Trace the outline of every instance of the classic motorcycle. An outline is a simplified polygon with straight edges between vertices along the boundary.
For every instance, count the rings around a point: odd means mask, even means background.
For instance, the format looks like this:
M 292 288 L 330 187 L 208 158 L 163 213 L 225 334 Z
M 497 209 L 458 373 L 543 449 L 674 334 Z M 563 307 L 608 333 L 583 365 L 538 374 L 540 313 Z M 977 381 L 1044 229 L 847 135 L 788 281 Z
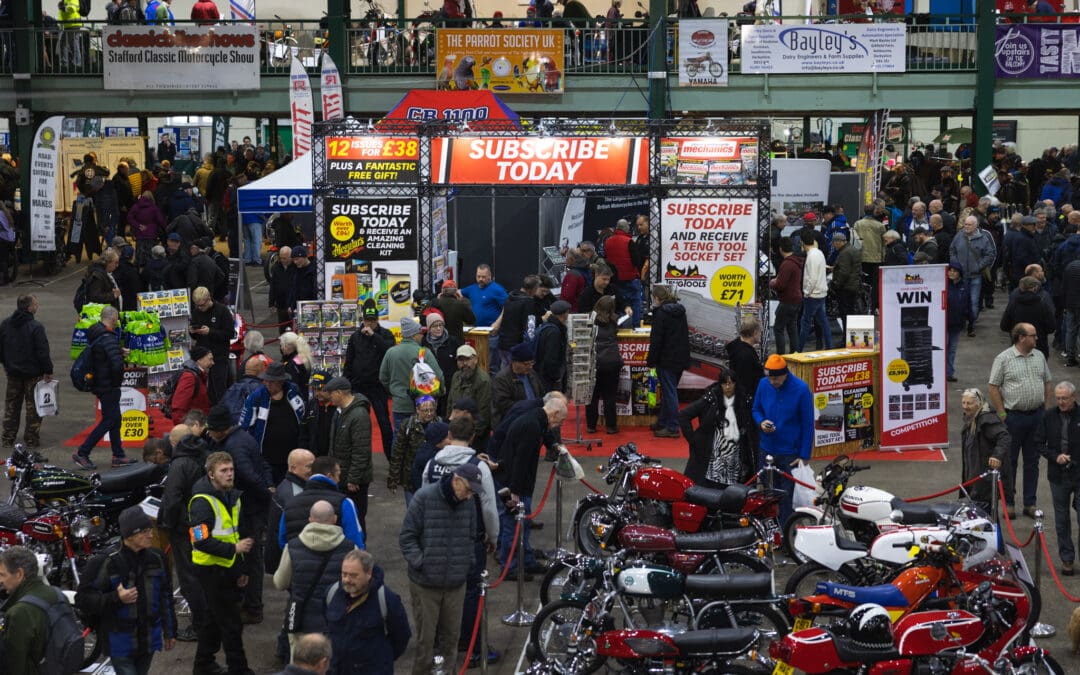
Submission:
M 579 500 L 573 516 L 573 531 L 579 550 L 593 556 L 602 556 L 615 550 L 620 530 L 630 524 L 641 523 L 688 533 L 715 531 L 726 528 L 753 526 L 761 538 L 779 546 L 781 538 L 777 519 L 782 491 L 737 484 L 718 489 L 696 486 L 693 481 L 677 471 L 660 466 L 657 461 L 639 453 L 635 444 L 630 443 L 618 447 L 609 460 L 604 480 L 613 487 L 611 494 L 590 494 Z
M 75 590 L 78 586 L 81 570 L 90 556 L 108 547 L 103 516 L 104 506 L 75 503 L 58 507 L 49 507 L 31 516 L 13 505 L 4 505 L 0 510 L 0 546 L 23 545 L 38 554 L 43 576 L 53 585 L 63 589 Z

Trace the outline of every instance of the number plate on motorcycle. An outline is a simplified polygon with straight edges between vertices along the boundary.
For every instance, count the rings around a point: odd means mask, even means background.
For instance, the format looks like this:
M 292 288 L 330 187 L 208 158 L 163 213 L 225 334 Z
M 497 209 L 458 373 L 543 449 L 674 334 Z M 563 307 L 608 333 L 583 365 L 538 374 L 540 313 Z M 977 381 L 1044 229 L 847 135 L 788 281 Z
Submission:
M 778 661 L 772 672 L 772 675 L 793 675 L 795 671 L 794 667 L 785 663 L 781 661 Z
M 806 629 L 811 627 L 813 623 L 812 619 L 802 617 L 795 620 L 793 630 L 798 631 Z

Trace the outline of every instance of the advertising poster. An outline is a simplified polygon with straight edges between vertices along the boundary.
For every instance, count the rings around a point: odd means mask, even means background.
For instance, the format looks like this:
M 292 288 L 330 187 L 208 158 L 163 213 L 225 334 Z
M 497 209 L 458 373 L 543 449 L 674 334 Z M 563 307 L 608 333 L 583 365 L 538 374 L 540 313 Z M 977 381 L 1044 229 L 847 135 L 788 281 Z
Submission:
M 411 311 L 412 294 L 418 275 L 418 201 L 414 198 L 359 197 L 350 199 L 325 199 L 323 205 L 326 221 L 324 260 L 324 277 L 325 299 L 363 300 L 373 296 L 380 307 L 380 316 L 392 320 Z
M 749 24 L 741 26 L 742 52 L 741 73 L 748 74 L 893 73 L 902 73 L 905 69 L 906 24 L 898 22 L 892 23 L 791 25 L 787 24 Z
M 101 37 L 105 90 L 256 90 L 260 88 L 259 65 L 259 38 L 255 25 L 233 24 L 202 27 L 188 25 L 169 28 L 158 26 L 107 26 Z
M 650 390 L 652 394 L 653 408 L 657 399 L 658 383 L 649 376 L 650 369 L 646 364 L 648 352 L 648 340 L 619 340 L 618 345 L 624 364 L 621 372 L 616 395 L 616 416 L 645 415 L 650 413 Z
M 995 75 L 1000 78 L 1054 79 L 1070 79 L 1080 77 L 1080 60 L 1078 56 L 1078 41 L 1080 37 L 1080 24 L 999 24 L 996 28 L 995 63 Z
M 491 92 L 485 90 L 447 91 L 410 90 L 394 108 L 387 113 L 384 120 L 408 120 L 420 122 L 434 120 L 465 121 L 506 121 L 518 127 L 520 118 L 510 108 Z
M 868 358 L 861 360 L 821 365 L 813 368 L 812 388 L 815 412 L 814 439 L 815 447 L 837 444 L 855 440 L 873 439 L 873 409 L 874 403 L 872 375 L 872 360 Z
M 293 159 L 298 159 L 311 150 L 312 139 L 312 126 L 314 122 L 314 108 L 313 95 L 308 74 L 298 59 L 294 57 L 291 62 L 290 71 L 289 98 L 292 129 L 292 137 Z
M 122 416 L 121 421 L 121 441 L 126 444 L 142 443 L 148 438 L 149 432 L 148 401 L 149 387 L 147 369 L 143 367 L 125 367 L 121 387 L 120 408 Z M 111 441 L 110 434 L 106 433 L 96 447 L 108 446 Z M 100 401 L 97 401 L 95 407 L 95 425 L 101 421 Z
M 419 181 L 419 140 L 415 138 L 378 136 L 332 137 L 326 139 L 326 179 L 342 186 L 363 186 L 373 184 L 400 183 L 415 183 Z
M 436 184 L 497 184 L 509 182 L 532 185 L 648 185 L 648 139 L 637 137 L 486 137 L 452 138 L 443 137 L 432 139 L 432 182 Z
M 773 159 L 771 163 L 771 207 L 774 212 L 786 214 L 788 218 L 788 226 L 793 227 L 801 223 L 801 216 L 808 211 L 820 209 L 828 200 L 830 183 L 831 163 L 824 159 Z
M 756 138 L 748 137 L 670 137 L 660 139 L 660 182 L 664 185 L 756 185 L 757 177 L 758 144 Z
M 945 265 L 882 266 L 880 287 L 881 319 L 881 373 L 880 377 L 881 415 L 881 447 L 922 447 L 948 444 L 948 425 L 945 396 L 945 362 L 947 293 Z
M 679 87 L 724 87 L 728 85 L 728 34 L 729 28 L 727 19 L 715 19 L 696 18 L 692 19 L 680 19 L 678 25 Z
M 758 221 L 756 200 L 748 198 L 675 198 L 662 201 L 661 210 L 661 261 L 664 282 L 680 290 L 687 289 L 700 293 L 723 305 L 731 306 L 755 302 Z
M 479 29 L 451 29 L 441 28 L 435 32 L 436 44 L 437 89 L 457 91 L 472 90 L 488 90 L 498 93 L 527 94 L 543 94 L 562 93 L 564 85 L 564 31 L 560 29 L 525 29 L 505 28 L 497 30 Z
M 62 116 L 54 116 L 46 119 L 38 129 L 33 142 L 30 181 L 30 223 L 31 251 L 55 251 L 55 226 L 58 171 L 60 167 L 60 149 Z

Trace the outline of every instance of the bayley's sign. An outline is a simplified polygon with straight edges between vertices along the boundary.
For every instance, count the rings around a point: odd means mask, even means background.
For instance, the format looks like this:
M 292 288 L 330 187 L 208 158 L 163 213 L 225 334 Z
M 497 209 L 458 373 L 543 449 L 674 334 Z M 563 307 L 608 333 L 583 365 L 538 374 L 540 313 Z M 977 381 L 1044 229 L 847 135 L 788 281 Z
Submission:
M 476 137 L 472 138 L 439 138 L 432 141 L 432 181 L 437 184 L 492 184 L 512 182 L 519 184 L 630 185 L 644 185 L 648 183 L 648 139 L 632 137 Z

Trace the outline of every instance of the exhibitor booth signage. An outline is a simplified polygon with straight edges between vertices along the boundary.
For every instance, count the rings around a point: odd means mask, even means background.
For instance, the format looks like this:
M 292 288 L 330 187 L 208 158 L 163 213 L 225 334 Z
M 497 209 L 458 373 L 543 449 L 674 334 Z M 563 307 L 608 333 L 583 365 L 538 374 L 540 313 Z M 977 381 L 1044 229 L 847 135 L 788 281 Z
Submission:
M 463 91 L 473 89 L 488 90 L 498 93 L 533 94 L 563 93 L 564 31 L 560 29 L 449 29 L 441 28 L 436 31 L 436 64 L 441 64 L 436 83 L 437 89 Z
M 172 29 L 161 26 L 109 26 L 102 34 L 104 86 L 108 90 L 244 90 L 259 89 L 259 41 L 255 25 L 232 24 L 208 27 L 188 26 Z
M 1080 77 L 1080 64 L 1077 45 L 1080 38 L 1080 25 L 1074 24 L 1005 24 L 996 26 L 995 73 L 998 78 L 1060 79 Z
M 881 341 L 881 447 L 921 447 L 947 445 L 949 440 L 945 395 L 945 363 L 947 292 L 945 265 L 883 266 L 880 271 Z
M 742 73 L 748 74 L 891 73 L 903 73 L 905 65 L 906 25 L 902 23 L 883 23 L 879 24 L 827 24 L 805 25 L 763 24 L 742 25 L 741 29 L 742 47 Z
M 520 185 L 647 185 L 649 180 L 648 161 L 648 139 L 637 137 L 475 137 L 447 138 L 432 139 L 432 182 L 436 184 L 497 184 L 514 183 Z
M 722 87 L 728 85 L 728 44 L 729 28 L 727 19 L 699 18 L 683 18 L 678 22 L 679 87 Z
M 839 361 L 813 367 L 812 389 L 815 413 L 814 446 L 818 447 L 874 438 L 873 420 L 873 358 L 855 360 Z
M 325 299 L 337 298 L 360 300 L 367 297 L 374 297 L 380 309 L 380 316 L 391 320 L 400 313 L 389 308 L 408 308 L 419 273 L 418 224 L 418 200 L 414 198 L 389 198 L 367 196 L 349 199 L 329 198 L 322 199 L 325 227 L 323 239 L 322 273 Z
M 420 122 L 443 120 L 458 122 L 493 121 L 502 121 L 511 123 L 515 127 L 519 126 L 519 116 L 488 90 L 443 91 L 411 90 L 385 115 L 384 120 L 406 120 Z
M 344 186 L 362 186 L 374 183 L 405 183 L 414 184 L 419 181 L 419 138 L 376 136 L 359 137 L 334 137 L 326 139 L 326 179 Z
M 752 303 L 755 299 L 758 228 L 756 200 L 749 198 L 676 198 L 664 200 L 661 206 L 661 260 L 664 282 L 680 290 L 692 290 L 722 305 L 732 306 Z
M 755 184 L 757 179 L 758 142 L 754 137 L 666 137 L 660 139 L 660 184 L 665 185 L 701 185 L 718 186 Z

